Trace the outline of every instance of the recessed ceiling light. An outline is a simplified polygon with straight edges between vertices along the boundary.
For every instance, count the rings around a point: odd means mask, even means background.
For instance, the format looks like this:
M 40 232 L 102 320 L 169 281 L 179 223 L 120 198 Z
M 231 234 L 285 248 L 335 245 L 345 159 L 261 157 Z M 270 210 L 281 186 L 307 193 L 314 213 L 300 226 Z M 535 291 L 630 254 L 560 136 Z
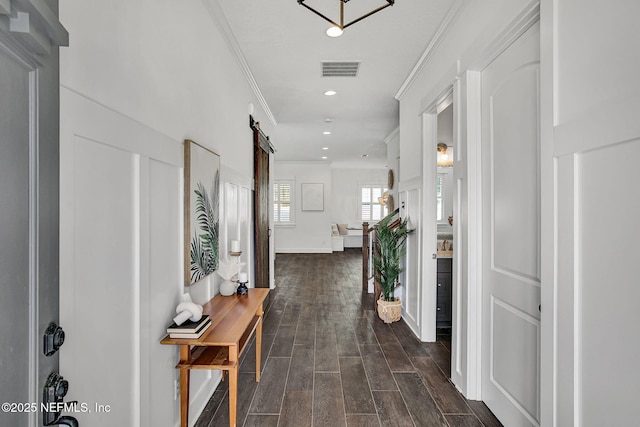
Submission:
M 325 121 L 327 123 L 331 123 L 332 121 L 332 119 L 330 118 L 325 118 L 324 122 Z
M 361 157 L 365 158 L 368 157 L 368 154 L 364 153 L 366 154 L 362 154 Z
M 337 26 L 333 26 L 329 28 L 326 31 L 327 36 L 334 38 L 337 37 L 341 36 L 343 34 L 343 30 L 339 27 Z
M 323 156 L 322 159 L 325 160 L 329 157 L 326 156 Z
M 325 131 L 324 130 L 323 135 L 330 135 L 331 133 L 331 131 Z
M 322 147 L 322 150 L 329 150 L 329 147 Z
M 324 95 L 328 96 L 332 96 L 337 94 L 337 92 L 333 90 L 329 90 L 324 92 Z

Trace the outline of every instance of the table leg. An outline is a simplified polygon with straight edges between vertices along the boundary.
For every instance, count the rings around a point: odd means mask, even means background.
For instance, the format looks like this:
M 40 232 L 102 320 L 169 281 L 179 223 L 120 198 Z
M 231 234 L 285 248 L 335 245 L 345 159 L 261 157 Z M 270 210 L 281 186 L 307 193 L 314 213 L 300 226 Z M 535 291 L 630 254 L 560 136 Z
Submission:
M 255 337 L 256 343 L 256 382 L 259 382 L 261 377 L 261 358 L 262 336 L 262 330 L 263 310 L 261 304 L 257 314 L 259 317 L 258 323 L 256 329 L 256 333 Z
M 180 370 L 180 417 L 181 427 L 188 427 L 189 394 L 190 373 L 190 369 L 182 368 Z M 180 362 L 190 361 L 191 352 L 189 345 L 180 345 Z
M 238 355 L 238 346 L 229 346 L 229 362 L 235 362 L 229 372 L 229 422 L 230 427 L 236 427 L 237 419 L 237 403 L 238 381 L 238 372 L 239 368 Z

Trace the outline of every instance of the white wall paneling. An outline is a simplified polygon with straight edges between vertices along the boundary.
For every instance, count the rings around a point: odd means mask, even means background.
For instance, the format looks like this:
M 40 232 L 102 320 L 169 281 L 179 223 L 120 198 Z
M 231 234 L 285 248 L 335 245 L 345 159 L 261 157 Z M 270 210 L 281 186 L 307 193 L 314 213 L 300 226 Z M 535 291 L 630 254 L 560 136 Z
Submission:
M 247 187 L 233 182 L 229 182 L 225 180 L 230 178 L 223 175 L 221 183 L 222 190 L 221 195 L 220 213 L 222 217 L 220 220 L 220 251 L 223 256 L 233 262 L 239 262 L 244 263 L 240 270 L 247 272 L 251 278 L 253 269 L 251 254 L 252 241 L 250 237 L 252 233 L 252 225 L 250 220 L 252 217 L 250 197 L 251 197 L 251 190 Z M 237 259 L 229 255 L 230 250 L 231 240 L 240 240 L 242 255 Z
M 107 414 L 77 414 L 80 422 L 101 425 L 117 424 L 140 426 L 170 426 L 177 421 L 178 405 L 173 396 L 175 373 L 176 350 L 159 344 L 182 289 L 182 145 L 67 89 L 61 90 L 61 280 L 61 321 L 69 337 L 61 351 L 61 368 L 70 382 L 69 400 L 112 405 L 113 411 Z
M 67 89 L 63 89 L 61 99 L 62 112 L 61 183 L 61 319 L 70 337 L 62 350 L 61 366 L 71 383 L 69 399 L 110 404 L 122 425 L 157 426 L 175 425 L 178 418 L 178 404 L 174 397 L 177 353 L 175 348 L 159 344 L 183 290 L 182 277 L 183 162 L 182 144 Z M 227 253 L 232 239 L 241 241 L 243 263 L 251 259 L 251 195 L 245 179 L 224 166 L 221 184 L 220 250 Z M 220 378 L 218 371 L 192 372 L 190 413 L 193 423 L 206 404 Z M 203 303 L 216 294 L 220 280 L 215 273 L 187 289 L 196 301 Z M 114 413 L 99 415 L 91 414 L 90 422 L 100 425 L 113 421 Z M 100 366 L 117 366 L 117 369 L 96 369 L 95 360 L 102 360 Z M 249 262 L 243 269 L 251 273 Z M 107 326 L 109 333 L 98 333 Z
M 264 132 L 277 139 L 272 116 L 239 56 L 223 22 L 205 2 L 192 2 L 188 7 L 170 2 L 155 3 L 152 9 L 144 2 L 127 3 L 127 13 L 123 14 L 119 7 L 96 0 L 81 2 L 60 2 L 60 16 L 76 41 L 61 53 L 60 78 L 63 89 L 61 116 L 63 127 L 63 202 L 61 206 L 62 250 L 66 254 L 61 263 L 62 290 L 66 295 L 61 304 L 69 319 L 74 316 L 75 305 L 83 306 L 83 301 L 73 299 L 75 291 L 94 281 L 94 274 L 88 266 L 77 276 L 74 269 L 84 268 L 73 261 L 76 249 L 70 242 L 92 242 L 90 232 L 74 225 L 75 199 L 84 200 L 90 195 L 79 193 L 73 170 L 88 172 L 87 182 L 108 180 L 120 170 L 104 166 L 103 175 L 92 174 L 74 158 L 76 148 L 99 146 L 113 153 L 128 153 L 137 171 L 123 188 L 133 191 L 130 197 L 112 205 L 115 212 L 122 212 L 137 238 L 129 243 L 121 230 L 112 230 L 114 241 L 86 247 L 87 255 L 95 265 L 115 253 L 132 255 L 122 266 L 114 265 L 100 279 L 110 292 L 99 303 L 106 316 L 99 328 L 103 340 L 97 347 L 69 345 L 65 364 L 77 371 L 71 376 L 81 378 L 87 368 L 85 353 L 101 350 L 110 355 L 116 351 L 106 343 L 126 342 L 131 345 L 115 358 L 133 360 L 131 377 L 122 377 L 116 369 L 98 370 L 91 375 L 104 375 L 107 384 L 119 382 L 127 385 L 125 394 L 113 393 L 125 426 L 172 426 L 178 423 L 178 405 L 174 397 L 176 351 L 158 344 L 182 291 L 182 142 L 186 137 L 206 146 L 221 155 L 221 203 L 225 208 L 220 217 L 221 251 L 227 250 L 231 238 L 240 240 L 247 272 L 251 275 L 253 266 L 252 202 L 251 189 L 253 141 L 247 118 L 247 103 L 256 104 L 254 117 L 262 123 Z M 219 374 L 204 371 L 192 373 L 191 418 L 195 420 L 215 387 Z M 214 273 L 188 289 L 195 301 L 204 302 L 216 294 L 220 278 Z M 139 324 L 139 328 L 123 327 L 105 329 L 104 324 L 117 314 Z M 77 387 L 73 382 L 70 391 L 81 402 L 91 397 L 88 383 L 80 378 Z M 102 200 L 119 195 L 114 186 L 92 197 Z M 81 161 L 101 163 L 90 152 Z M 101 427 L 96 417 L 85 423 Z M 190 22 L 189 26 L 176 26 L 174 22 Z M 198 66 L 184 66 L 197 58 Z M 130 394 L 128 385 L 138 381 Z
M 398 202 L 401 217 L 408 220 L 408 227 L 414 231 L 407 236 L 407 248 L 403 271 L 399 279 L 402 286 L 396 290 L 395 295 L 401 299 L 403 306 L 403 319 L 418 337 L 422 335 L 424 289 L 422 285 L 421 275 L 422 267 L 422 238 L 421 191 L 420 187 L 400 192 Z M 435 300 L 434 298 L 433 311 L 435 311 Z
M 635 119 L 640 113 L 640 86 L 630 70 L 640 66 L 640 47 L 633 18 L 640 13 L 640 3 L 617 0 L 609 3 L 543 0 L 543 76 L 545 149 L 543 159 L 550 165 L 544 177 L 554 197 L 548 204 L 553 227 L 543 248 L 543 265 L 549 264 L 554 272 L 548 287 L 543 287 L 543 367 L 549 368 L 542 394 L 550 403 L 543 415 L 545 425 L 564 426 L 632 425 L 636 422 L 633 397 L 640 393 L 640 375 L 635 367 L 640 349 L 636 325 L 640 322 L 636 301 L 640 298 L 637 284 L 640 231 L 633 225 L 640 212 L 637 159 L 640 155 L 640 123 Z M 613 351 L 603 351 L 601 346 L 609 337 L 612 326 L 620 340 Z

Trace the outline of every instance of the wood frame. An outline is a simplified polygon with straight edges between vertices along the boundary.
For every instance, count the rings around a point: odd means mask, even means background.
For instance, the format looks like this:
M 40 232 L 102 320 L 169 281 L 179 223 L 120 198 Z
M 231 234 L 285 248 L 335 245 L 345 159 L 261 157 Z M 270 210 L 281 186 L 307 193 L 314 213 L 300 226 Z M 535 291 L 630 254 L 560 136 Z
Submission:
M 186 286 L 191 285 L 213 273 L 218 268 L 219 210 L 220 182 L 220 156 L 209 149 L 191 140 L 184 140 L 184 282 Z

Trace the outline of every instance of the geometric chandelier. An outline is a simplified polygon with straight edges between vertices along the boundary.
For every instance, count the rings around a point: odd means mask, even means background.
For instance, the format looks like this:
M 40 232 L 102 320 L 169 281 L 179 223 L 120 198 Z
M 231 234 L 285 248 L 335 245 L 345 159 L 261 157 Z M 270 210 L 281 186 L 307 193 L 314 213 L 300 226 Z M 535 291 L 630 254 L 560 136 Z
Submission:
M 339 32 L 340 35 L 344 29 L 378 12 L 387 7 L 394 5 L 395 0 L 383 0 L 387 3 L 347 23 L 344 22 L 344 10 L 345 4 L 350 0 L 338 0 L 340 5 L 340 18 L 339 23 L 331 19 L 304 3 L 307 0 L 298 0 L 298 3 L 308 9 L 312 12 L 324 19 L 333 25 Z

